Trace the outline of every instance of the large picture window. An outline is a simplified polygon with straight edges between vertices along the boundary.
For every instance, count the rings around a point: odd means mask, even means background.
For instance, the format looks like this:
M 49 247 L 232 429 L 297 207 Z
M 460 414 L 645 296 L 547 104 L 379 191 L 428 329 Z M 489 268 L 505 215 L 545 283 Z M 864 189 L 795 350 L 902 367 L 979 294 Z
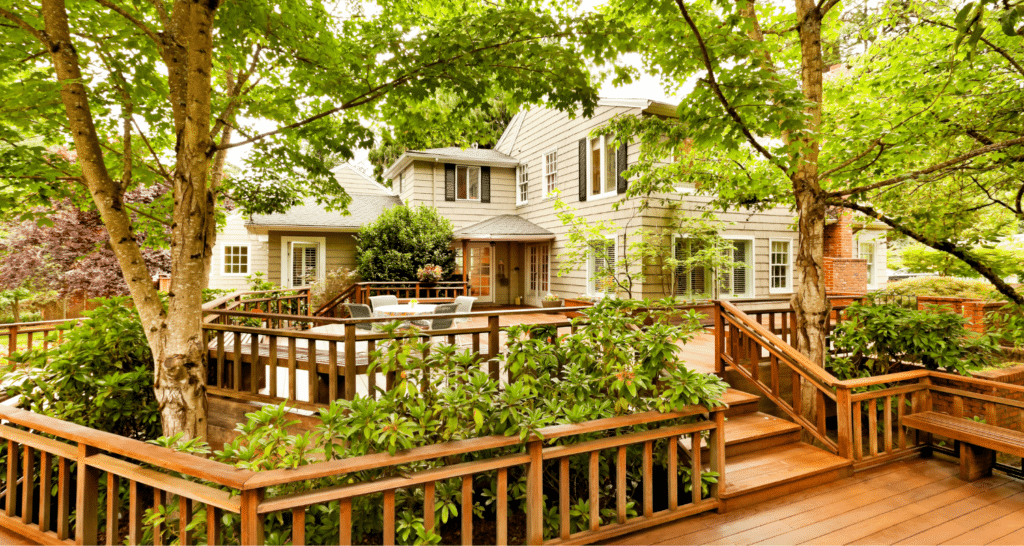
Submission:
M 480 201 L 481 171 L 480 167 L 472 166 L 456 166 L 456 199 L 459 200 Z
M 709 282 L 712 276 L 705 266 L 688 266 L 682 262 L 675 270 L 675 296 L 691 299 L 710 298 L 711 286 Z M 681 262 L 689 259 L 695 253 L 700 252 L 699 242 L 686 238 L 681 237 L 676 239 L 674 247 L 675 258 Z
M 223 257 L 223 275 L 246 275 L 249 273 L 248 268 L 248 263 L 249 257 L 248 252 L 249 248 L 245 245 L 229 245 L 224 246 Z

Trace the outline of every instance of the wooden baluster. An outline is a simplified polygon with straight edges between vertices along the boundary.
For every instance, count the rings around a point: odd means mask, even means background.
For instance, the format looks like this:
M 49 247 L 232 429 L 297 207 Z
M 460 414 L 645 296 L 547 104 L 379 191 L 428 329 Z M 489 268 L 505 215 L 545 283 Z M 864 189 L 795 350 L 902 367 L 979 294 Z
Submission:
M 702 450 L 703 438 L 701 432 L 693 432 L 691 439 L 691 502 L 695 504 L 700 502 L 702 493 L 702 473 L 703 469 L 702 462 Z M 678 479 L 671 479 L 675 477 L 670 473 L 670 483 L 674 483 Z M 677 451 L 678 447 L 673 444 L 673 451 Z M 674 499 L 670 498 L 669 502 L 671 507 Z
M 714 361 L 716 373 L 721 376 L 725 373 L 724 364 L 722 359 L 722 355 L 725 343 L 725 324 L 722 316 L 721 303 L 715 302 L 713 308 L 713 319 L 715 336 L 714 343 Z
M 27 341 L 26 346 L 26 350 L 30 350 L 32 349 L 34 344 L 33 341 L 34 334 L 35 332 L 31 330 L 27 330 L 26 333 Z
M 241 518 L 240 531 L 241 544 L 250 545 L 262 545 L 264 542 L 264 519 L 263 515 L 258 513 L 258 506 L 263 500 L 265 493 L 265 489 L 243 490 L 241 496 L 240 514 Z M 352 542 L 345 542 L 342 544 L 349 544 Z
M 626 456 L 627 450 L 625 446 L 621 446 L 617 449 L 616 466 L 616 511 L 618 523 L 625 523 L 626 519 Z
M 107 515 L 105 536 L 107 545 L 112 545 L 120 543 L 119 524 L 120 499 L 118 494 L 119 490 L 119 477 L 113 473 L 107 472 L 107 490 L 106 509 Z M 187 544 L 183 540 L 182 544 Z
M 724 411 L 714 411 L 715 428 L 711 430 L 709 441 L 709 449 L 710 471 L 718 473 L 717 483 L 709 485 L 710 494 L 712 498 L 720 499 L 720 493 L 726 489 L 725 458 L 725 437 L 724 430 L 725 416 Z M 724 504 L 720 504 L 717 512 L 722 513 L 724 509 Z
M 57 517 L 56 516 L 57 527 L 56 532 L 58 539 L 65 540 L 69 538 L 70 524 L 70 510 L 71 502 L 70 498 L 71 488 L 71 478 L 68 458 L 60 457 L 58 460 L 58 494 Z
M 159 512 L 164 505 L 167 499 L 166 494 L 163 490 L 153 488 L 154 505 L 153 512 Z M 153 524 L 152 529 L 154 540 L 154 546 L 160 546 L 164 544 L 162 527 L 160 523 L 158 522 Z
M 40 451 L 40 474 L 39 497 L 39 518 L 38 522 L 39 530 L 43 532 L 48 532 L 50 528 L 50 517 L 52 501 L 52 457 L 47 451 Z
M 855 460 L 859 460 L 863 458 L 863 443 L 862 420 L 862 407 L 861 400 L 853 403 L 852 419 L 853 429 L 854 455 Z
M 998 416 L 995 403 L 991 402 L 986 402 L 984 405 L 985 416 L 984 417 L 987 424 L 995 426 L 998 426 Z
M 748 355 L 751 366 L 751 375 L 753 380 L 756 384 L 760 383 L 759 371 L 761 347 L 754 338 L 750 337 L 748 340 Z
M 377 370 L 375 367 L 371 366 L 374 362 L 372 354 L 376 349 L 374 340 L 367 340 L 367 361 L 368 365 L 367 367 L 368 395 L 373 399 L 377 399 L 377 388 L 376 384 L 377 374 Z M 372 367 L 372 372 L 370 371 Z
M 479 358 L 481 353 L 480 344 L 480 332 L 475 332 L 471 335 L 472 339 L 472 352 Z
M 344 545 L 352 544 L 352 503 L 351 499 L 343 499 L 339 501 L 339 525 L 340 529 L 339 544 Z
M 952 415 L 955 417 L 962 418 L 964 415 L 964 399 L 960 396 L 953 396 L 952 407 Z
M 499 368 L 497 360 L 494 359 L 500 352 L 499 342 L 500 322 L 500 317 L 497 315 L 492 315 L 488 317 L 488 357 L 489 371 L 491 378 L 495 381 L 499 381 Z
M 312 403 L 317 403 L 319 386 L 318 368 L 316 340 L 312 339 L 307 339 L 307 356 L 306 361 L 308 373 L 307 378 L 307 386 L 309 401 Z
M 878 448 L 877 413 L 877 399 L 871 399 L 866 401 L 868 406 L 868 428 L 869 450 L 870 455 L 874 456 L 878 454 Z
M 496 533 L 496 545 L 506 546 L 508 542 L 507 536 L 508 512 L 507 486 L 508 478 L 508 472 L 506 468 L 502 468 L 498 470 L 497 479 L 497 486 Z
M 851 411 L 850 389 L 839 385 L 836 390 L 837 422 L 837 454 L 842 457 L 853 460 Z
M 886 396 L 884 399 L 885 408 L 884 409 L 884 449 L 886 453 L 891 453 L 893 450 L 892 425 L 892 396 Z
M 790 367 L 791 381 L 792 408 L 797 415 L 802 415 L 801 383 L 802 377 L 796 370 Z
M 297 355 L 296 338 L 292 337 L 288 337 L 288 360 L 287 364 L 288 368 L 288 399 L 294 402 L 297 398 Z
M 571 535 L 570 520 L 570 502 L 569 479 L 569 457 L 562 457 L 559 461 L 559 480 L 558 484 L 559 492 L 560 539 L 566 539 Z
M 219 508 L 208 504 L 206 508 L 207 516 L 206 526 L 207 536 L 207 545 L 213 545 L 222 544 L 222 538 Z M 292 542 L 295 544 L 305 544 L 304 537 L 303 540 Z M 137 541 L 132 544 L 137 544 Z
M 776 313 L 770 313 L 769 316 L 769 329 L 773 334 L 777 333 L 776 330 L 776 324 L 775 326 L 776 318 Z
M 642 470 L 643 478 L 643 515 L 650 518 L 653 514 L 653 441 L 649 440 L 644 443 L 643 450 L 643 466 Z
M 33 502 L 35 489 L 34 486 L 35 464 L 34 449 L 27 445 L 23 446 L 22 485 L 22 494 L 21 498 L 22 510 L 22 523 L 31 525 L 34 506 Z
M 771 352 L 769 358 L 770 362 L 771 384 L 771 392 L 777 397 L 781 397 L 779 374 L 779 365 L 777 356 Z
M 143 531 L 143 518 L 144 508 L 141 504 L 140 494 L 142 485 L 133 480 L 129 480 L 129 521 L 128 540 L 129 544 L 141 544 Z M 208 544 L 218 544 L 212 541 Z
M 305 519 L 306 507 L 297 507 L 291 509 L 292 521 L 291 543 L 295 545 L 302 545 L 306 544 L 305 527 Z M 217 544 L 213 542 L 208 542 L 208 544 Z
M 473 519 L 474 515 L 473 506 L 473 475 L 462 476 L 461 501 L 461 534 L 462 544 L 466 546 L 472 546 L 474 542 L 473 539 Z
M 16 517 L 18 487 L 17 486 L 17 481 L 19 477 L 19 468 L 20 459 L 18 455 L 20 446 L 11 440 L 8 440 L 6 490 L 5 512 L 7 517 L 12 518 Z
M 826 421 L 826 415 L 825 396 L 821 390 L 815 389 L 815 407 L 816 427 L 818 432 L 823 436 L 827 436 Z
M 226 387 L 227 378 L 225 368 L 225 336 L 223 331 L 217 331 L 216 334 L 217 358 L 216 386 L 222 388 Z
M 543 531 L 545 507 L 543 500 L 543 494 L 542 441 L 534 440 L 527 443 L 527 452 L 530 458 L 527 468 L 526 498 L 530 500 L 526 504 L 526 545 L 532 545 L 543 544 Z
M 599 474 L 600 470 L 599 451 L 594 451 L 589 453 L 589 471 L 588 475 L 590 519 L 589 524 L 590 530 L 595 531 L 599 529 L 600 523 L 600 487 L 600 478 Z
M 667 438 L 667 466 L 668 488 L 668 506 L 669 510 L 675 510 L 678 506 L 678 464 L 679 438 Z
M 242 391 L 242 360 L 241 356 L 242 338 L 242 332 L 235 331 L 233 337 L 233 362 L 232 366 L 233 374 L 233 381 L 232 388 L 237 391 Z
M 434 531 L 435 527 L 435 482 L 428 482 L 424 484 L 424 528 L 428 531 Z
M 183 546 L 193 542 L 191 532 L 188 528 L 192 519 L 192 500 L 184 496 L 179 496 L 179 544 Z M 106 544 L 112 544 L 110 541 Z
M 261 362 L 259 344 L 259 336 L 253 333 L 250 338 L 250 393 L 257 394 L 260 390 L 259 385 L 261 377 L 263 374 L 263 367 Z
M 328 349 L 328 358 L 329 376 L 328 380 L 329 386 L 328 388 L 329 396 L 328 404 L 338 399 L 338 374 L 339 370 L 338 366 L 337 345 L 337 341 L 330 341 Z
M 356 326 L 353 322 L 345 325 L 345 398 L 348 400 L 354 400 L 356 393 Z
M 19 328 L 18 326 L 12 326 L 8 328 L 8 356 L 16 352 L 17 352 L 17 340 L 18 336 Z
M 268 373 L 268 392 L 270 397 L 276 398 L 278 395 L 277 383 L 278 379 L 278 362 L 279 358 L 278 351 L 278 336 L 274 335 L 269 335 L 268 340 L 269 372 Z
M 897 417 L 898 425 L 897 429 L 899 446 L 900 449 L 906 449 L 906 431 L 902 424 L 904 415 L 906 402 L 905 393 L 901 393 L 898 397 Z
M 388 545 L 395 544 L 396 522 L 395 499 L 395 490 L 388 490 L 383 492 L 383 513 L 382 517 L 383 523 L 383 544 Z

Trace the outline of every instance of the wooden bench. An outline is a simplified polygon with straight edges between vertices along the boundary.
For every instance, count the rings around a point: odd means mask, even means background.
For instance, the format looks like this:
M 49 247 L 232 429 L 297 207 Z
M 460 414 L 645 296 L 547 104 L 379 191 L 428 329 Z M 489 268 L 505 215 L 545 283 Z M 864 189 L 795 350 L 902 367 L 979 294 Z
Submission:
M 929 411 L 904 416 L 902 422 L 904 426 L 926 432 L 940 435 L 960 442 L 959 460 L 960 464 L 960 478 L 966 481 L 973 481 L 990 475 L 994 464 L 996 451 L 1024 457 L 1024 433 L 945 414 Z

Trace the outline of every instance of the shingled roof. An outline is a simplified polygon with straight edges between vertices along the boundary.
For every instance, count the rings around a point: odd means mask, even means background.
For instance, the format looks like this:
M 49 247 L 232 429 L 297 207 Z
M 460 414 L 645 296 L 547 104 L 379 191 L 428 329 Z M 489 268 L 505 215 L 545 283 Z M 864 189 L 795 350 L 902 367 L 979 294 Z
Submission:
M 492 240 L 538 240 L 551 239 L 555 237 L 553 233 L 527 220 L 515 215 L 499 215 L 458 230 L 454 233 L 455 239 Z

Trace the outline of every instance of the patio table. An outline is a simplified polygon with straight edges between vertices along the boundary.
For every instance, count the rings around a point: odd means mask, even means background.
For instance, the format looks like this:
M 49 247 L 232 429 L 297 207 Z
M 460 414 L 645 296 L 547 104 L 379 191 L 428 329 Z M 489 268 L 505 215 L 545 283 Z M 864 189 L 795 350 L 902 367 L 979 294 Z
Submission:
M 423 314 L 432 314 L 437 306 L 434 304 L 423 304 L 421 303 L 414 306 L 408 304 L 404 304 L 381 306 L 374 309 L 373 313 L 375 318 L 392 317 L 406 317 Z

